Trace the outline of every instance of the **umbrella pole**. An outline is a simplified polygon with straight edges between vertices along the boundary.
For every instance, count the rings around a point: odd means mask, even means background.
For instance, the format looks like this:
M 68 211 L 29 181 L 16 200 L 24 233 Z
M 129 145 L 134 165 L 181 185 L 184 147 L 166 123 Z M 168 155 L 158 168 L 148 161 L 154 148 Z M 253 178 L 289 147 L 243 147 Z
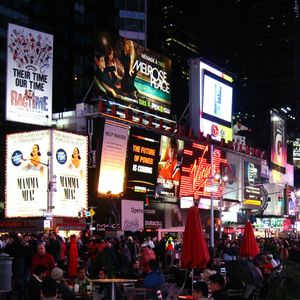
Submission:
M 194 275 L 194 269 L 193 267 L 191 273 L 192 284 L 192 288 L 191 289 L 193 295 L 193 289 Z

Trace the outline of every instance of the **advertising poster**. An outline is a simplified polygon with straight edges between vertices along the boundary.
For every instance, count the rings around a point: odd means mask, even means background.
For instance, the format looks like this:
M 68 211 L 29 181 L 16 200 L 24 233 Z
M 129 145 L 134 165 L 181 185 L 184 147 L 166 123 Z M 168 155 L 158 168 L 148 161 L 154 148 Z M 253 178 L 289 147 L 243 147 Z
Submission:
M 51 125 L 52 119 L 52 80 L 53 58 L 53 36 L 48 34 L 13 24 L 8 24 L 7 49 L 7 74 L 6 109 L 6 120 L 38 125 L 43 125 L 47 126 Z
M 121 217 L 122 215 L 122 227 L 121 225 L 122 230 L 126 231 L 130 231 L 134 232 L 138 231 L 142 231 L 144 227 L 144 202 L 142 201 L 122 200 L 121 213 L 122 211 Z
M 220 149 L 214 148 L 213 151 L 213 165 L 211 165 L 210 154 L 210 146 L 191 142 L 185 142 L 185 148 L 184 146 L 182 169 L 180 191 L 180 197 L 191 196 L 198 200 L 201 197 L 211 197 L 211 193 L 213 193 L 214 197 L 220 197 L 223 191 L 225 184 L 224 182 L 220 182 L 216 178 L 211 179 L 211 168 L 213 167 L 214 174 L 220 174 L 223 167 L 227 165 L 227 161 L 224 154 Z
M 299 169 L 300 167 L 300 139 L 298 138 L 296 138 L 293 142 L 293 163 L 295 168 Z
M 285 169 L 287 161 L 287 156 L 286 133 L 286 126 L 285 121 L 275 110 L 271 110 L 270 114 L 271 116 L 271 168 L 278 172 L 285 174 Z
M 96 93 L 100 94 L 131 107 L 140 109 L 144 111 L 152 112 L 154 111 L 166 115 L 170 115 L 171 99 L 170 81 L 171 79 L 171 60 L 136 43 L 131 40 L 111 35 L 99 34 L 95 54 L 95 71 L 94 76 Z
M 60 216 L 77 217 L 82 208 L 86 208 L 88 200 L 87 183 L 87 158 L 88 140 L 86 136 L 60 131 L 55 130 L 53 133 L 53 151 L 52 155 L 53 167 L 53 172 L 49 179 L 52 184 L 52 195 L 53 215 Z
M 175 138 L 171 138 L 166 136 L 161 136 L 160 151 L 159 150 L 160 159 L 158 164 L 157 183 L 156 189 L 155 193 L 157 197 L 160 196 L 168 198 L 168 200 L 172 200 L 172 197 L 176 201 L 179 196 L 179 192 L 181 173 L 181 169 L 183 157 L 184 141 Z
M 145 221 L 144 229 L 154 229 L 165 228 L 165 211 L 164 213 L 165 205 L 162 203 L 151 203 L 151 205 L 144 208 L 144 223 Z
M 127 172 L 126 193 L 126 197 L 130 199 L 141 199 L 142 195 L 144 200 L 147 194 L 154 195 L 157 175 L 157 168 L 159 157 L 160 137 L 161 136 L 152 132 L 139 129 L 133 126 L 130 131 L 130 138 L 128 144 L 127 163 L 126 168 Z
M 261 199 L 262 196 L 261 191 L 261 187 L 258 185 L 261 184 L 260 167 L 260 165 L 255 163 L 251 162 L 244 161 L 244 199 L 243 206 L 245 205 L 249 205 L 260 206 L 262 202 Z
M 106 120 L 105 123 L 103 135 L 103 139 L 101 155 L 100 170 L 98 185 L 98 194 L 111 195 L 117 195 L 123 192 L 124 180 L 124 176 L 126 157 L 127 146 L 128 136 L 128 126 L 120 124 Z
M 5 209 L 6 217 L 34 217 L 43 215 L 43 210 L 47 210 L 47 205 L 49 197 L 48 192 L 49 162 L 50 157 L 48 156 L 50 149 L 50 130 L 34 131 L 26 133 L 9 134 L 6 138 L 6 190 Z

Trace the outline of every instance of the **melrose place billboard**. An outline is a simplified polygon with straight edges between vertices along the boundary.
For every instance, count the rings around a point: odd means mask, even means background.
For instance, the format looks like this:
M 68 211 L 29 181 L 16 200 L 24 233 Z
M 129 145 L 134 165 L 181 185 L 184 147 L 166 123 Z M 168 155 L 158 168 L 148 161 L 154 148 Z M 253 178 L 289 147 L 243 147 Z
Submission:
M 94 80 L 95 79 L 96 94 L 106 96 L 106 99 L 112 99 L 122 104 L 148 112 L 157 112 L 163 115 L 169 115 L 171 106 L 171 92 L 170 88 L 171 74 L 171 60 L 140 45 L 130 40 L 111 35 L 99 34 L 94 58 L 95 66 Z
M 7 79 L 6 84 L 7 88 L 6 93 L 6 120 L 31 124 L 50 126 L 52 121 L 52 86 L 53 52 L 53 36 L 48 34 L 13 24 L 9 24 L 7 38 Z

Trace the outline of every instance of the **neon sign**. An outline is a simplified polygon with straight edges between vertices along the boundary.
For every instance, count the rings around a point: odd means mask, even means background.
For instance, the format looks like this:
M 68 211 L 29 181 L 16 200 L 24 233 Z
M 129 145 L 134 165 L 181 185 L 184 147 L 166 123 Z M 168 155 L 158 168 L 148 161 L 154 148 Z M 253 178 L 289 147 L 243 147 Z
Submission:
M 210 157 L 210 149 L 208 145 L 203 145 L 195 143 L 186 143 L 183 160 L 182 169 L 181 183 L 180 188 L 180 196 L 189 196 L 193 195 L 195 198 L 204 197 L 211 197 L 211 192 L 216 197 L 220 197 L 223 191 L 225 184 L 224 182 L 220 182 L 219 180 L 214 178 L 211 181 L 211 167 L 213 167 L 213 174 L 220 174 L 224 166 L 227 165 L 227 160 L 223 156 L 223 152 L 219 149 L 213 149 L 213 166 L 211 166 Z

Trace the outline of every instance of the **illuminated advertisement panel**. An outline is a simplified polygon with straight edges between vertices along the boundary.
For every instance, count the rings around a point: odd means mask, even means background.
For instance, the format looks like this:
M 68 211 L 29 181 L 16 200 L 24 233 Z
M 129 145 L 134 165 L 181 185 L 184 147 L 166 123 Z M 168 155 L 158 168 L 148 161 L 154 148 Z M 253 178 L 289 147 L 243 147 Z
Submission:
M 87 202 L 87 153 L 88 141 L 86 136 L 55 130 L 53 133 L 53 151 L 52 155 L 53 167 L 53 172 L 49 178 L 50 182 L 56 182 L 52 189 L 52 193 L 53 215 L 60 216 L 77 217 L 82 208 L 87 208 Z
M 107 36 L 101 33 L 98 37 L 97 50 L 95 56 L 95 72 L 94 76 L 96 93 L 103 95 L 120 103 L 135 108 L 141 109 L 144 111 L 152 111 L 159 112 L 165 115 L 170 114 L 171 100 L 170 79 L 171 81 L 171 60 L 144 47 L 130 40 L 111 35 Z
M 243 206 L 248 205 L 260 206 L 262 202 L 261 199 L 262 196 L 261 191 L 259 184 L 261 184 L 260 167 L 260 165 L 255 163 L 251 162 L 244 161 L 244 197 Z
M 8 24 L 7 49 L 7 80 L 6 84 L 7 88 L 6 93 L 6 120 L 47 126 L 51 125 L 52 119 L 52 91 L 53 47 L 53 36 L 48 34 L 13 24 Z
M 165 207 L 164 203 L 151 203 L 151 205 L 146 207 L 145 205 L 144 210 L 144 229 L 154 229 L 165 228 Z
M 143 201 L 139 201 L 125 200 L 123 198 L 121 205 L 121 213 L 122 211 L 121 218 L 122 230 L 126 231 L 130 231 L 134 232 L 138 231 L 142 231 L 144 227 L 144 203 Z
M 173 198 L 176 200 L 179 195 L 179 191 L 181 172 L 181 168 L 183 156 L 184 141 L 169 137 L 165 136 L 161 136 L 160 151 L 160 160 L 158 164 L 158 171 L 156 191 L 155 190 L 156 196 L 161 196 L 169 198 Z
M 270 114 L 271 116 L 271 168 L 275 170 L 284 174 L 285 174 L 286 170 L 285 169 L 287 161 L 287 156 L 286 133 L 286 124 L 284 119 L 275 110 L 271 110 Z
M 160 136 L 152 132 L 143 130 L 133 127 L 130 129 L 130 138 L 128 143 L 127 164 L 127 174 L 126 197 L 130 199 L 140 199 L 142 195 L 146 196 L 148 194 L 154 195 L 157 175 L 157 168 L 159 157 Z
M 191 142 L 185 142 L 181 176 L 180 193 L 180 197 L 191 196 L 195 199 L 199 199 L 199 197 L 211 197 L 212 191 L 214 197 L 220 197 L 223 191 L 225 183 L 220 181 L 215 178 L 211 179 L 211 171 L 210 150 L 210 146 Z M 214 148 L 213 151 L 213 168 L 214 174 L 220 174 L 223 167 L 227 165 L 227 161 L 223 152 L 219 149 Z
M 190 61 L 189 73 L 190 77 L 190 99 L 189 103 L 190 115 L 189 113 L 191 127 L 195 133 L 202 131 L 205 137 L 209 133 L 214 140 L 221 140 L 222 137 L 227 141 L 232 141 L 232 126 L 231 122 L 232 114 L 233 89 L 232 85 L 233 79 L 228 75 L 197 58 Z
M 43 210 L 47 210 L 48 194 L 48 183 L 49 161 L 50 157 L 48 156 L 50 149 L 50 131 L 36 131 L 25 133 L 9 134 L 6 138 L 6 194 L 5 209 L 6 217 L 22 217 L 43 216 Z
M 98 185 L 98 194 L 110 194 L 117 195 L 123 192 L 124 180 L 124 176 L 126 157 L 127 146 L 128 136 L 128 126 L 120 124 L 106 120 L 105 123 L 103 135 L 103 139 L 101 155 L 100 171 Z
M 298 138 L 296 138 L 293 142 L 293 163 L 295 168 L 300 168 L 300 139 Z

